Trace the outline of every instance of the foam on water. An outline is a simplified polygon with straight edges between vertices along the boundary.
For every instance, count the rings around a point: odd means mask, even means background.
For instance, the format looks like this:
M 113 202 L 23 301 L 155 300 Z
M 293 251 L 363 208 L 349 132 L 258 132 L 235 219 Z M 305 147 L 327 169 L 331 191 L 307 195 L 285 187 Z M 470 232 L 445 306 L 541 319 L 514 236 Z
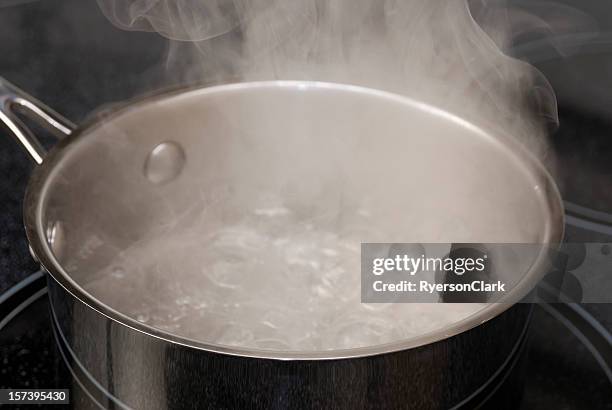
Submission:
M 119 311 L 139 321 L 168 332 L 205 342 L 249 348 L 302 351 L 338 349 L 377 345 L 410 338 L 439 329 L 464 318 L 483 307 L 476 304 L 453 305 L 423 304 L 360 304 L 360 243 L 370 236 L 370 212 L 357 208 L 346 219 L 351 221 L 350 225 L 338 226 L 307 218 L 286 206 L 280 199 L 267 197 L 264 206 L 255 206 L 250 214 L 240 216 L 229 222 L 211 222 L 210 218 L 196 218 L 188 229 L 168 229 L 123 251 L 85 288 L 94 296 Z

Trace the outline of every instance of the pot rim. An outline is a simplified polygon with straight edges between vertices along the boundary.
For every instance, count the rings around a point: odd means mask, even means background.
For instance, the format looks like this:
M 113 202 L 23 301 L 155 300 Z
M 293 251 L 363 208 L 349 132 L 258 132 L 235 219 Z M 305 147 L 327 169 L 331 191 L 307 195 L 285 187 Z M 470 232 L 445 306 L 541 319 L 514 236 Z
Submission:
M 167 101 L 186 95 L 201 95 L 270 87 L 283 87 L 301 90 L 318 89 L 358 92 L 404 104 L 427 113 L 440 116 L 472 131 L 487 139 L 494 139 L 531 168 L 545 185 L 550 215 L 546 228 L 543 243 L 553 245 L 561 242 L 564 230 L 564 217 L 562 199 L 553 178 L 539 161 L 519 143 L 497 132 L 496 137 L 458 116 L 408 97 L 384 91 L 354 85 L 309 81 L 257 81 L 218 85 L 207 87 L 186 87 L 160 93 L 133 101 L 122 106 L 101 118 L 91 118 L 78 127 L 76 131 L 62 140 L 51 149 L 41 165 L 34 169 L 27 187 L 24 202 L 24 221 L 27 237 L 32 250 L 44 270 L 70 295 L 88 307 L 116 324 L 163 341 L 209 352 L 241 357 L 278 360 L 327 360 L 357 358 L 396 352 L 414 348 L 440 341 L 467 331 L 498 316 L 530 292 L 531 287 L 543 272 L 547 257 L 543 248 L 520 285 L 515 288 L 499 302 L 489 304 L 475 313 L 453 324 L 412 338 L 379 345 L 347 349 L 312 351 L 279 351 L 227 346 L 204 342 L 169 333 L 140 322 L 108 306 L 85 291 L 63 268 L 54 256 L 46 239 L 46 231 L 43 225 L 42 216 L 50 180 L 69 148 L 87 136 L 88 132 L 105 121 L 147 103 L 163 100 Z

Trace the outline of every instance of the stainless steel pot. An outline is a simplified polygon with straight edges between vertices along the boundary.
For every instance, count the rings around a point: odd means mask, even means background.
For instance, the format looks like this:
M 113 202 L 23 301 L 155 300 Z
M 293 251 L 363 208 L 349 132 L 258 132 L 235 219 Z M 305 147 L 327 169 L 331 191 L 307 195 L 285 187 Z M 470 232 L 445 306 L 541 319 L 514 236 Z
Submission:
M 348 85 L 304 82 L 264 82 L 227 85 L 169 93 L 139 101 L 78 127 L 3 81 L 0 85 L 0 119 L 38 165 L 31 176 L 24 207 L 26 231 L 33 254 L 48 275 L 53 324 L 59 345 L 84 396 L 74 398 L 80 406 L 93 403 L 110 408 L 365 408 L 445 408 L 480 405 L 514 375 L 525 338 L 529 314 L 528 305 L 490 304 L 473 316 L 429 334 L 386 345 L 344 350 L 313 352 L 284 352 L 227 347 L 183 338 L 136 321 L 91 296 L 81 287 L 114 253 L 138 240 L 156 224 L 182 211 L 221 183 L 235 187 L 234 206 L 256 189 L 274 189 L 282 170 L 291 167 L 291 177 L 301 183 L 353 190 L 352 195 L 375 192 L 386 217 L 376 222 L 391 233 L 387 242 L 559 242 L 562 236 L 563 218 L 561 200 L 552 179 L 539 162 L 508 136 L 489 133 L 451 114 L 401 96 Z M 432 232 L 441 231 L 447 223 L 458 220 L 473 228 L 443 239 L 425 232 L 409 233 L 409 227 L 424 209 L 428 212 Z M 14 114 L 18 110 L 63 138 L 48 154 Z M 525 272 L 524 285 L 517 287 L 514 297 L 521 296 L 535 280 L 536 272 Z M 340 167 L 346 179 L 337 181 L 329 170 Z M 309 134 L 309 144 L 303 144 L 305 132 Z

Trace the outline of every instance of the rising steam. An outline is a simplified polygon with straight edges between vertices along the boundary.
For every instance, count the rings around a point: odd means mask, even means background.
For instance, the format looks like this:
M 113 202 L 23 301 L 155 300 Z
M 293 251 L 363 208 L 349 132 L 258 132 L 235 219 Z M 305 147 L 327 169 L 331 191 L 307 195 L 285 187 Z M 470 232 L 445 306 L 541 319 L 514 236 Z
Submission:
M 115 24 L 123 29 L 155 31 L 173 41 L 174 48 L 181 42 L 194 42 L 197 57 L 187 62 L 170 53 L 170 65 L 187 80 L 208 83 L 265 79 L 296 79 L 330 81 L 357 84 L 407 95 L 436 105 L 463 116 L 483 126 L 498 128 L 521 139 L 542 152 L 543 136 L 551 125 L 557 122 L 556 99 L 548 81 L 532 67 L 505 55 L 501 50 L 519 36 L 538 32 L 551 35 L 555 26 L 567 33 L 591 24 L 588 18 L 568 8 L 538 1 L 532 2 L 529 9 L 508 7 L 505 1 L 480 0 L 471 2 L 471 9 L 466 1 L 426 0 L 309 0 L 296 1 L 274 0 L 97 0 L 105 15 Z
M 163 188 L 146 185 L 135 206 L 132 182 L 126 182 L 125 194 L 110 185 L 122 219 L 142 225 L 143 235 L 132 243 L 121 243 L 104 272 L 88 291 L 125 313 L 129 304 L 150 305 L 149 312 L 131 311 L 131 316 L 164 330 L 223 344 L 283 350 L 311 350 L 373 345 L 412 336 L 460 319 L 454 309 L 395 304 L 392 308 L 406 333 L 396 335 L 397 323 L 383 322 L 376 309 L 359 303 L 359 262 L 360 243 L 389 241 L 394 238 L 465 243 L 477 238 L 539 240 L 547 218 L 536 210 L 533 180 L 523 181 L 513 167 L 504 166 L 480 151 L 464 152 L 445 142 L 460 136 L 461 127 L 441 128 L 440 144 L 416 144 L 405 132 L 431 131 L 436 125 L 397 113 L 386 125 L 378 120 L 366 131 L 368 144 L 353 144 L 360 122 L 353 119 L 377 110 L 369 106 L 357 111 L 336 99 L 312 100 L 317 115 L 285 109 L 284 100 L 244 95 L 239 106 L 217 100 L 212 114 L 209 106 L 178 105 L 171 115 L 202 138 L 189 139 L 191 170 Z M 556 99 L 549 83 L 536 69 L 503 53 L 520 36 L 549 36 L 568 13 L 558 13 L 534 0 L 540 8 L 510 8 L 501 1 L 427 0 L 97 0 L 111 22 L 124 29 L 156 31 L 172 41 L 167 66 L 186 81 L 208 84 L 260 80 L 312 80 L 354 84 L 401 94 L 450 111 L 486 129 L 519 139 L 544 159 L 548 129 L 557 122 Z M 176 127 L 143 109 L 137 125 L 126 120 L 124 127 L 107 123 L 113 143 L 108 152 L 128 146 L 128 142 L 170 135 Z M 408 174 L 400 195 L 379 185 Z M 574 13 L 563 30 L 590 24 L 587 18 Z M 446 182 L 463 169 L 465 185 Z M 152 208 L 145 218 L 133 217 L 131 209 Z M 114 228 L 104 226 L 99 235 L 115 238 Z M 348 329 L 334 325 L 336 317 L 354 327 Z M 234 129 L 234 114 L 248 119 Z M 318 120 L 324 125 L 324 135 L 314 135 Z M 140 130 L 146 122 L 159 136 Z M 210 330 L 217 316 L 220 336 Z M 338 297 L 337 289 L 348 289 L 346 298 Z M 412 193 L 427 193 L 421 200 L 413 200 Z M 475 201 L 475 193 L 493 188 Z M 198 121 L 200 114 L 215 121 Z M 279 113 L 292 112 L 279 122 Z M 449 166 L 464 161 L 467 167 Z

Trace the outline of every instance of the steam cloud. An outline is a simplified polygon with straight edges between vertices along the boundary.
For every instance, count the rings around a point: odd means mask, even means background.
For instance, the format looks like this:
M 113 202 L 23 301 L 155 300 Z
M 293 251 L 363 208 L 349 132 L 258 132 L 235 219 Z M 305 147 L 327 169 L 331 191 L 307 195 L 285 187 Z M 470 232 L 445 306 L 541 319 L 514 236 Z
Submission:
M 503 131 L 520 139 L 541 155 L 545 152 L 545 136 L 550 125 L 557 122 L 556 98 L 548 82 L 534 67 L 504 55 L 502 51 L 514 39 L 526 33 L 552 34 L 555 26 L 567 33 L 592 24 L 587 17 L 569 8 L 538 1 L 531 2 L 530 9 L 511 7 L 504 1 L 478 0 L 469 5 L 467 1 L 424 0 L 98 0 L 101 9 L 114 24 L 124 29 L 155 31 L 173 41 L 169 59 L 169 65 L 182 74 L 185 80 L 209 83 L 280 79 L 329 81 L 356 84 L 406 95 L 435 105 L 462 116 L 482 126 Z M 194 59 L 176 59 L 175 51 L 182 42 L 194 43 Z
M 351 322 L 353 316 L 359 331 L 347 347 L 375 345 L 429 331 L 422 323 L 438 328 L 470 315 L 479 306 L 456 308 L 395 304 L 396 315 L 382 315 L 360 303 L 358 293 L 336 299 L 335 289 L 359 290 L 360 278 L 347 272 L 358 272 L 360 242 L 393 242 L 392 238 L 407 238 L 427 242 L 469 242 L 471 238 L 513 238 L 525 240 L 544 220 L 509 201 L 505 207 L 491 212 L 494 217 L 478 218 L 476 225 L 461 222 L 462 215 L 473 215 L 474 204 L 486 210 L 494 208 L 484 200 L 474 201 L 471 192 L 463 198 L 449 195 L 432 196 L 435 209 L 407 209 L 410 202 L 403 194 L 397 204 L 405 218 L 392 218 L 381 191 L 369 192 L 375 182 L 364 183 L 366 173 L 359 174 L 359 184 L 349 183 L 358 177 L 338 165 L 342 158 L 365 158 L 361 150 L 316 148 L 306 131 L 259 138 L 256 150 L 239 138 L 226 138 L 218 159 L 192 161 L 203 167 L 189 178 L 185 173 L 182 186 L 206 185 L 207 200 L 192 201 L 188 195 L 175 197 L 157 189 L 150 204 L 164 210 L 149 213 L 165 224 L 152 227 L 133 243 L 119 246 L 112 263 L 104 269 L 117 275 L 116 265 L 135 276 L 125 283 L 105 274 L 87 290 L 122 312 L 142 313 L 129 307 L 144 299 L 154 307 L 142 321 L 179 334 L 210 341 L 215 325 L 224 336 L 212 342 L 242 346 L 233 329 L 252 331 L 252 346 L 259 347 L 256 339 L 285 341 L 282 349 L 344 348 L 342 326 L 318 327 L 319 323 Z M 481 0 L 469 4 L 463 0 L 97 0 L 111 22 L 124 29 L 155 31 L 171 40 L 167 67 L 186 81 L 208 84 L 260 80 L 313 80 L 355 84 L 405 95 L 454 113 L 482 127 L 519 139 L 544 160 L 549 126 L 557 122 L 556 98 L 547 80 L 532 66 L 507 56 L 503 51 L 520 36 L 550 36 L 558 26 L 567 32 L 592 23 L 574 10 L 561 11 L 534 0 L 530 9 L 509 7 L 505 2 Z M 232 189 L 208 192 L 217 185 L 200 181 L 211 170 L 228 177 Z M 526 192 L 510 181 L 515 175 L 504 173 L 499 178 L 509 186 L 498 201 L 523 196 Z M 227 303 L 243 306 L 226 320 L 224 315 L 201 315 L 199 301 L 210 302 L 209 312 L 226 312 Z M 435 178 L 410 178 L 409 191 L 428 192 Z M 114 184 L 111 189 L 116 202 L 126 201 L 119 209 L 140 209 L 129 195 L 121 195 Z M 437 173 L 431 161 L 415 161 L 410 171 Z M 280 142 L 286 140 L 292 149 L 265 162 Z M 259 326 L 266 315 L 279 318 L 278 330 Z M 272 121 L 275 127 L 258 127 L 277 130 L 276 115 L 253 116 L 259 121 Z M 121 131 L 109 123 L 114 150 Z M 358 336 L 377 333 L 388 339 L 375 341 Z M 336 256 L 328 257 L 318 251 L 328 244 Z M 395 335 L 401 317 L 408 333 Z M 379 174 L 388 179 L 396 170 L 392 167 Z M 146 282 L 156 284 L 143 293 L 139 285 Z M 306 347 L 300 343 L 306 336 L 316 340 Z M 381 316 L 398 320 L 380 325 Z M 261 211 L 275 220 L 261 222 Z M 479 161 L 468 171 L 480 174 Z M 520 219 L 528 232 L 513 226 Z M 78 263 L 91 271 L 93 264 L 84 261 Z M 185 297 L 195 302 L 192 307 L 185 307 Z M 309 129 L 299 120 L 295 129 Z M 442 198 L 453 198 L 452 208 Z M 401 228 L 394 219 L 405 220 Z M 491 230 L 490 221 L 500 219 Z M 172 319 L 166 312 L 179 312 Z M 185 58 L 185 49 L 194 51 Z

